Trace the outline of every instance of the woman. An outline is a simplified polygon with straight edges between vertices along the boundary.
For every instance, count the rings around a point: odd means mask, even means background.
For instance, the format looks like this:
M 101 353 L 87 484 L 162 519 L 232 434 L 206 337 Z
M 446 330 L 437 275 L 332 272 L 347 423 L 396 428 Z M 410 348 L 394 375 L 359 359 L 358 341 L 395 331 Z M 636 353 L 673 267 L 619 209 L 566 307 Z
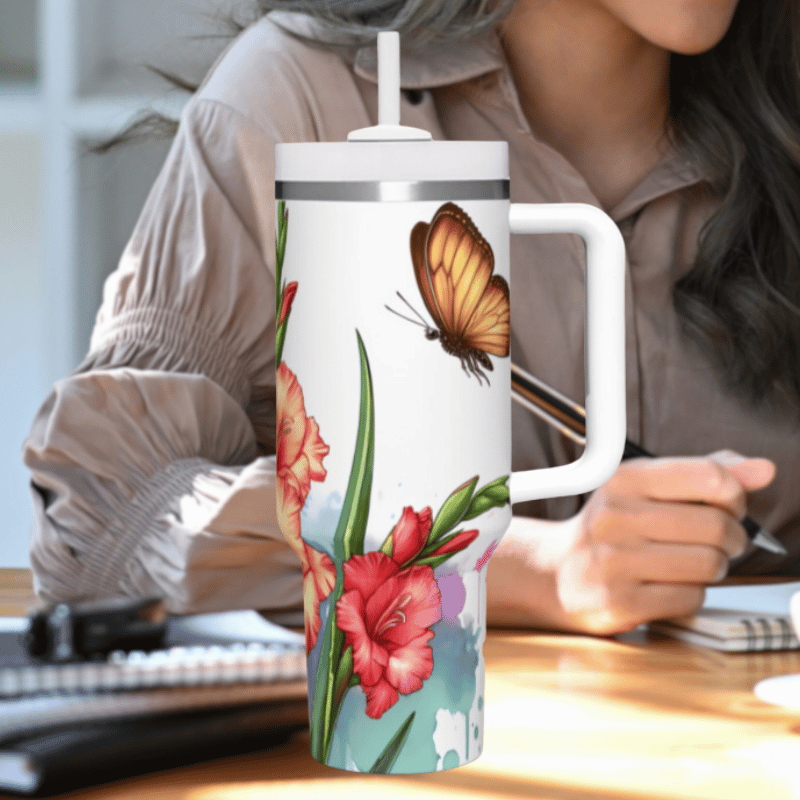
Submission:
M 276 2 L 268 7 L 308 9 L 313 15 L 274 14 L 249 27 L 225 53 L 183 113 L 179 133 L 116 272 L 108 280 L 87 359 L 44 403 L 26 445 L 38 520 L 31 553 L 37 588 L 47 601 L 124 594 L 161 594 L 175 613 L 244 607 L 270 610 L 300 607 L 301 567 L 276 526 L 274 307 L 273 147 L 276 141 L 343 140 L 350 130 L 376 123 L 375 61 L 364 48 L 381 28 L 400 29 L 404 49 L 402 121 L 444 138 L 508 140 L 513 202 L 582 201 L 602 206 L 621 227 L 628 251 L 627 298 L 628 436 L 664 458 L 625 462 L 610 481 L 587 498 L 564 498 L 516 507 L 514 522 L 489 565 L 489 621 L 606 634 L 627 630 L 649 619 L 691 612 L 702 602 L 703 588 L 729 572 L 787 571 L 800 555 L 798 313 L 800 287 L 797 74 L 798 7 L 782 0 L 659 0 L 522 0 L 492 4 L 457 0 L 359 3 Z M 583 304 L 583 252 L 571 237 L 515 237 L 512 246 L 512 359 L 569 396 L 583 399 L 583 323 L 573 312 Z M 515 407 L 514 468 L 541 467 L 577 458 L 573 444 Z M 747 507 L 790 551 L 785 561 L 750 547 L 739 523 Z

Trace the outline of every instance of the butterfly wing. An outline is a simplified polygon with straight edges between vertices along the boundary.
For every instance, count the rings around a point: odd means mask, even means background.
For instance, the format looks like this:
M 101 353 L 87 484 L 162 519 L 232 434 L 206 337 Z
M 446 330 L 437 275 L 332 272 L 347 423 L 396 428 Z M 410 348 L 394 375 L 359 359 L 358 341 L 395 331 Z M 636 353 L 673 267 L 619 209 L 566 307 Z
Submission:
M 509 286 L 501 276 L 493 275 L 494 259 L 491 247 L 465 212 L 452 202 L 440 207 L 429 226 L 419 222 L 412 233 L 412 257 L 418 284 L 427 307 L 441 329 L 470 347 L 500 356 L 507 356 L 509 351 L 510 323 Z
M 427 309 L 433 318 L 437 328 L 443 329 L 444 325 L 436 302 L 433 293 L 433 287 L 427 266 L 426 245 L 430 225 L 424 222 L 418 222 L 412 230 L 410 240 L 411 257 L 417 284 Z
M 463 340 L 470 348 L 480 350 L 496 356 L 505 357 L 509 355 L 510 332 L 510 304 L 509 287 L 507 282 L 501 275 L 493 275 L 482 295 L 477 307 L 463 336 Z
M 494 266 L 493 254 L 491 248 L 467 214 L 455 204 L 447 203 L 438 210 L 429 228 L 425 249 L 428 281 L 431 293 L 441 325 L 450 335 L 459 338 L 463 336 L 490 280 Z

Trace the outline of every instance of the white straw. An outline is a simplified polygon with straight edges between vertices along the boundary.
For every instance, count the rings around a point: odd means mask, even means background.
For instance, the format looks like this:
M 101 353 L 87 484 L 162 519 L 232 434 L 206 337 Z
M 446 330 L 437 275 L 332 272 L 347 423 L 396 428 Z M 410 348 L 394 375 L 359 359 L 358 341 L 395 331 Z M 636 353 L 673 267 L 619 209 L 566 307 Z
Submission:
M 395 31 L 378 32 L 377 46 L 378 60 L 378 125 L 399 125 L 400 119 L 400 56 L 399 33 Z

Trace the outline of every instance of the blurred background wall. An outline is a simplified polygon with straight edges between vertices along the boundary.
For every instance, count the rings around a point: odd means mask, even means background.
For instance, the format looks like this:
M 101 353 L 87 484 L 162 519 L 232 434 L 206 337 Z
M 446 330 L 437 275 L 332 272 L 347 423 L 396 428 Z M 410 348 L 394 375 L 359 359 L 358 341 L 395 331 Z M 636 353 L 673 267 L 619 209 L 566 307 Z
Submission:
M 230 39 L 229 18 L 246 21 L 254 17 L 253 3 L 223 0 L 0 0 L 0 321 L 0 567 L 27 566 L 31 511 L 27 475 L 20 458 L 21 446 L 36 411 L 58 379 L 69 373 L 84 357 L 105 277 L 114 269 L 169 147 L 169 140 L 153 139 L 121 147 L 101 155 L 87 153 L 87 147 L 120 131 L 141 112 L 151 108 L 177 119 L 189 94 L 174 88 L 147 68 L 148 63 L 197 83 Z

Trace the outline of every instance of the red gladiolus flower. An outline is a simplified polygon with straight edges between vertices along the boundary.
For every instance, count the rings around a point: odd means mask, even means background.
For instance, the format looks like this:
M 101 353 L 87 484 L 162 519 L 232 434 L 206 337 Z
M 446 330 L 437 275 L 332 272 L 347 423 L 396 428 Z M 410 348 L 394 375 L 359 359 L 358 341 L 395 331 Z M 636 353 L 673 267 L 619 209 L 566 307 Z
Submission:
M 404 508 L 400 519 L 392 531 L 392 540 L 393 544 L 392 559 L 397 565 L 401 566 L 413 558 L 425 547 L 432 525 L 432 508 L 428 507 L 416 514 L 410 506 Z
M 277 325 L 279 327 L 285 320 L 289 312 L 298 287 L 298 282 L 294 281 L 285 286 L 282 298 L 281 308 Z
M 431 676 L 433 665 L 432 651 L 427 642 L 435 635 L 429 628 L 441 618 L 441 596 L 431 568 L 426 565 L 400 570 L 397 564 L 381 552 L 370 552 L 363 556 L 353 555 L 344 565 L 344 593 L 337 603 L 337 624 L 345 633 L 345 647 L 353 646 L 354 671 L 359 677 L 367 699 L 366 714 L 375 720 L 398 701 L 399 693 L 409 694 L 420 689 L 424 680 Z
M 334 564 L 327 554 L 318 551 L 304 542 L 303 573 L 304 623 L 307 654 L 311 651 L 316 643 L 321 625 L 319 610 L 319 603 L 329 596 L 334 586 L 336 576 Z
M 292 371 L 282 361 L 277 372 L 276 398 L 278 423 L 277 432 L 277 455 L 278 513 L 282 531 L 295 551 L 302 559 L 303 545 L 300 535 L 300 513 L 310 491 L 311 480 L 323 481 L 327 475 L 322 462 L 330 449 L 320 437 L 318 425 L 313 417 L 306 416 L 302 389 Z
M 476 528 L 472 530 L 463 531 L 454 536 L 451 540 L 431 553 L 429 557 L 442 555 L 448 553 L 455 553 L 465 548 L 470 544 L 478 537 L 479 532 Z
M 310 547 L 302 540 L 300 515 L 310 490 L 311 480 L 323 481 L 326 475 L 322 462 L 330 449 L 320 437 L 318 426 L 314 418 L 306 416 L 302 390 L 296 377 L 283 361 L 278 368 L 276 394 L 278 426 L 277 433 L 277 514 L 279 524 L 285 538 L 300 559 L 303 566 L 305 624 L 307 652 L 311 650 L 316 642 L 320 627 L 319 602 L 328 597 L 335 581 L 335 568 L 329 556 Z

